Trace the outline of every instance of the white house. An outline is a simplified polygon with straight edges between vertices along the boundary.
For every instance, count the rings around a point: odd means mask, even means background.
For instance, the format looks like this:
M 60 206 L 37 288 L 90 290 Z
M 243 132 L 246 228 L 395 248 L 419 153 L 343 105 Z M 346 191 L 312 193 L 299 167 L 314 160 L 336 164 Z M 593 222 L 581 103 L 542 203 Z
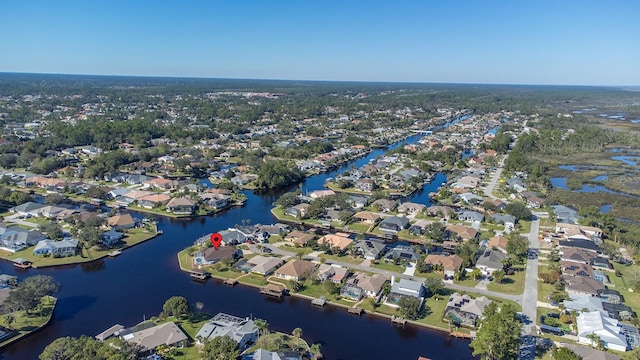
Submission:
M 593 346 L 592 341 L 587 337 L 592 334 L 595 334 L 603 341 L 606 348 L 609 349 L 625 352 L 628 346 L 623 328 L 619 326 L 618 321 L 607 316 L 605 311 L 594 311 L 581 313 L 576 319 L 576 323 L 578 330 L 578 342 Z
M 74 239 L 66 239 L 58 241 L 50 240 L 51 239 L 46 239 L 38 242 L 33 252 L 35 256 L 36 255 L 42 255 L 65 256 L 71 256 L 75 255 L 78 247 L 78 241 Z

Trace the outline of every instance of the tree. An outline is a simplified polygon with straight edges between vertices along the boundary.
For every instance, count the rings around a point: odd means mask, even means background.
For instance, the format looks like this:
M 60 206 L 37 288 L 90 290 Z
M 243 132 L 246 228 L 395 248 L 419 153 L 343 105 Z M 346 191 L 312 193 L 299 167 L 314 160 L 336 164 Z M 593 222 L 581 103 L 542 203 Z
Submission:
M 28 311 L 34 308 L 39 304 L 42 297 L 56 293 L 59 289 L 59 285 L 51 276 L 41 275 L 36 275 L 27 278 L 12 291 L 10 292 L 8 297 L 4 304 L 5 307 L 12 311 L 16 311 L 23 310 Z
M 425 287 L 434 295 L 438 295 L 443 291 L 445 287 L 444 284 L 442 280 L 438 278 L 427 278 L 425 281 Z
M 268 323 L 266 320 L 262 319 L 256 319 L 254 322 L 259 331 L 260 336 L 263 336 L 269 334 Z
M 504 270 L 497 270 L 493 272 L 492 275 L 494 279 L 497 283 L 502 283 L 503 280 L 506 274 L 505 274 Z
M 593 346 L 597 348 L 599 350 L 604 350 L 604 343 L 600 337 L 594 332 L 586 336 L 586 338 L 591 341 Z
M 340 289 L 333 281 L 329 280 L 325 280 L 323 283 L 323 287 L 327 293 L 332 294 L 338 294 L 340 293 Z
M 518 359 L 521 337 L 520 339 L 521 326 L 520 321 L 514 308 L 510 305 L 503 305 L 499 312 L 495 304 L 491 304 L 485 308 L 485 310 L 483 314 L 485 318 L 476 334 L 476 338 L 472 341 L 470 346 L 473 348 L 473 356 L 481 355 L 483 360 L 514 360 Z
M 38 231 L 39 231 L 47 235 L 50 239 L 55 240 L 57 240 L 62 239 L 63 231 L 62 233 L 62 228 L 59 223 L 54 223 L 50 221 L 43 223 L 38 226 Z
M 312 356 L 312 359 L 315 360 L 321 359 L 323 356 L 323 354 L 321 352 L 321 344 L 317 343 L 315 343 L 310 346 L 310 352 Z
M 471 277 L 476 280 L 480 279 L 482 277 L 482 273 L 480 269 L 474 267 L 470 274 Z
M 529 245 L 528 239 L 514 232 L 510 234 L 508 242 L 506 248 L 508 254 L 518 259 L 522 259 L 526 257 L 528 251 Z
M 446 232 L 446 228 L 445 225 L 439 222 L 435 222 L 428 224 L 425 228 L 425 235 L 431 239 L 436 242 L 440 242 L 444 241 L 445 236 Z
M 504 210 L 509 214 L 515 216 L 517 220 L 531 220 L 532 216 L 531 210 L 522 202 L 515 201 L 506 205 Z
M 416 320 L 424 317 L 428 311 L 427 307 L 422 305 L 421 300 L 417 298 L 408 296 L 402 296 L 399 302 L 399 309 L 401 316 L 407 319 L 412 320 Z
M 299 341 L 301 337 L 303 332 L 301 328 L 298 327 L 293 329 L 292 334 L 296 339 L 296 347 L 299 347 Z
M 552 355 L 554 360 L 581 360 L 581 358 L 568 348 L 564 347 L 559 347 L 561 348 L 556 348 L 552 351 Z
M 219 336 L 212 339 L 206 340 L 202 352 L 202 359 L 207 360 L 236 360 L 240 355 L 237 342 L 227 336 Z
M 166 316 L 170 316 L 172 315 L 177 317 L 183 315 L 189 314 L 190 308 L 188 301 L 184 297 L 180 296 L 174 296 L 165 301 L 163 307 L 163 311 Z

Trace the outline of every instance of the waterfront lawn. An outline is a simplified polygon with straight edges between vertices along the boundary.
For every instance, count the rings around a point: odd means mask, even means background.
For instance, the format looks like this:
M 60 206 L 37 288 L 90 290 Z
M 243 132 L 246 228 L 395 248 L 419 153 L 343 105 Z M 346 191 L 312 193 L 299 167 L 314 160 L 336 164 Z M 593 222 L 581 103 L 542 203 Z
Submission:
M 16 331 L 16 333 L 10 338 L 0 344 L 0 348 L 7 344 L 9 342 L 18 338 L 23 337 L 45 325 L 50 321 L 57 302 L 57 298 L 50 296 L 44 296 L 41 300 L 39 305 L 29 313 L 22 311 L 18 311 L 8 314 L 2 315 L 2 322 L 7 325 L 7 327 Z M 13 319 L 12 321 L 8 322 L 9 317 Z
M 255 345 L 246 350 L 246 353 L 250 353 L 259 349 L 262 348 L 273 352 L 281 350 L 294 349 L 298 348 L 309 349 L 308 343 L 303 338 L 297 339 L 289 334 L 277 332 L 271 332 L 273 333 L 266 334 L 259 337 Z
M 324 253 L 319 255 L 320 258 L 331 260 L 338 262 L 344 262 L 352 264 L 359 264 L 363 262 L 365 260 L 362 258 L 354 258 L 353 256 L 349 255 L 340 256 L 334 255 L 329 255 Z
M 635 312 L 640 313 L 640 293 L 628 291 L 632 285 L 630 279 L 633 279 L 633 273 L 638 271 L 638 265 L 624 265 L 612 262 L 615 270 L 619 270 L 622 274 L 622 277 L 618 277 L 613 273 L 608 273 L 610 281 L 614 289 L 620 292 L 624 299 L 624 304 L 632 308 Z
M 300 223 L 300 222 L 297 218 L 290 216 L 284 214 L 284 209 L 279 206 L 272 209 L 271 212 L 278 220 Z
M 386 270 L 394 272 L 402 273 L 406 270 L 406 266 L 396 265 L 394 263 L 382 261 L 378 261 L 377 263 L 372 263 L 371 266 L 375 268 Z
M 155 228 L 151 229 L 141 228 L 129 229 L 123 239 L 123 245 L 112 249 L 107 249 L 99 247 L 83 248 L 79 255 L 55 258 L 50 256 L 46 257 L 34 255 L 31 247 L 12 253 L 0 250 L 0 258 L 11 260 L 18 258 L 23 258 L 32 262 L 34 268 L 61 265 L 81 263 L 93 261 L 107 256 L 111 252 L 115 249 L 123 249 L 147 240 L 154 237 L 156 234 Z
M 525 268 L 521 266 L 514 266 L 515 274 L 513 275 L 505 276 L 502 283 L 498 283 L 494 281 L 489 282 L 487 286 L 487 290 L 492 291 L 508 294 L 515 295 L 522 294 L 524 290 L 525 277 L 526 273 Z
M 368 224 L 360 222 L 358 223 L 351 223 L 347 225 L 348 229 L 354 232 L 363 233 L 367 232 L 371 224 Z
M 267 284 L 267 280 L 263 275 L 251 273 L 238 278 L 238 281 L 242 284 L 261 287 Z

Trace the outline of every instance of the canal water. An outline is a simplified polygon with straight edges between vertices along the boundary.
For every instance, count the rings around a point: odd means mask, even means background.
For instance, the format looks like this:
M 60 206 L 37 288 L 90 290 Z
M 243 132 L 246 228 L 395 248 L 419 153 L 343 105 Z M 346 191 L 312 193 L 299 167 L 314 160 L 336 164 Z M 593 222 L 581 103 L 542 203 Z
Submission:
M 0 273 L 17 275 L 21 278 L 37 274 L 51 275 L 62 284 L 58 295 L 59 300 L 52 323 L 41 331 L 3 350 L 0 354 L 0 359 L 36 359 L 47 344 L 62 336 L 95 335 L 115 324 L 130 326 L 160 313 L 165 300 L 174 295 L 184 296 L 192 303 L 199 301 L 205 305 L 203 311 L 213 314 L 223 312 L 239 316 L 251 316 L 267 320 L 272 330 L 290 333 L 296 327 L 303 328 L 303 337 L 311 343 L 320 343 L 326 359 L 415 359 L 420 356 L 436 359 L 448 358 L 463 359 L 472 358 L 468 340 L 452 339 L 441 332 L 412 326 L 398 327 L 392 326 L 389 320 L 367 315 L 359 317 L 347 313 L 345 309 L 328 306 L 320 308 L 311 305 L 309 301 L 291 297 L 275 300 L 262 297 L 256 289 L 243 286 L 229 287 L 212 280 L 205 283 L 194 282 L 178 268 L 177 253 L 193 243 L 195 239 L 205 234 L 241 224 L 243 219 L 250 219 L 252 224 L 270 224 L 276 221 L 269 211 L 280 193 L 246 193 L 249 202 L 243 208 L 234 208 L 214 216 L 185 219 L 158 218 L 158 225 L 163 234 L 151 240 L 129 249 L 115 259 L 106 259 L 83 265 L 39 269 L 19 270 L 6 261 L 0 261 Z M 352 165 L 360 166 L 386 151 L 381 149 L 329 173 L 313 176 L 303 182 L 302 187 L 308 191 L 320 189 L 326 179 L 342 172 Z M 411 201 L 430 204 L 429 194 L 447 180 L 445 174 L 438 174 L 428 186 L 412 195 Z M 415 136 L 393 146 L 416 142 L 421 137 Z

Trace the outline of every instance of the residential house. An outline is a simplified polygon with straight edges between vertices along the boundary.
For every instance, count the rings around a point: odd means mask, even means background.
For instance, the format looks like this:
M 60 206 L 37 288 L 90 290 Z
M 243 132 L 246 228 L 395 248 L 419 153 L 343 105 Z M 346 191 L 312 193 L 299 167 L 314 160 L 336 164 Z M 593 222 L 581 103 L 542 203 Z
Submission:
M 491 301 L 485 297 L 473 298 L 466 294 L 462 295 L 456 292 L 449 299 L 445 308 L 445 318 L 452 320 L 454 324 L 475 327 L 477 326 L 478 322 L 482 318 L 485 307 L 491 303 Z
M 119 232 L 115 230 L 111 229 L 111 230 L 106 231 L 101 234 L 101 237 L 103 245 L 107 246 L 112 246 L 119 242 L 123 237 L 123 233 Z
M 454 213 L 455 213 L 455 209 L 448 206 L 434 205 L 427 208 L 427 214 L 431 216 L 439 217 L 444 218 L 449 218 L 449 214 Z
M 159 346 L 172 347 L 181 347 L 186 345 L 189 340 L 188 336 L 173 322 L 165 323 L 133 332 L 122 330 L 119 332 L 119 336 L 124 340 L 130 343 L 138 345 L 142 348 L 144 353 L 153 353 Z
M 311 241 L 316 237 L 312 234 L 310 234 L 302 231 L 296 230 L 294 230 L 285 236 L 283 240 L 294 243 L 295 245 L 302 246 L 306 245 L 309 241 Z
M 478 204 L 482 202 L 483 198 L 475 194 L 467 192 L 468 193 L 463 193 L 457 196 L 465 203 L 468 204 Z
M 506 182 L 507 187 L 514 190 L 519 193 L 524 191 L 526 190 L 526 186 L 522 180 L 518 177 L 513 177 L 509 179 Z
M 384 275 L 380 274 L 369 275 L 361 272 L 358 272 L 348 279 L 346 283 L 340 291 L 341 296 L 357 301 L 365 297 L 370 297 L 376 299 L 378 299 L 382 291 L 382 287 L 388 280 Z
M 574 310 L 579 312 L 584 310 L 589 311 L 603 310 L 602 303 L 604 302 L 600 298 L 592 296 L 578 295 L 574 295 L 569 299 L 565 299 L 563 303 L 565 309 L 570 310 Z
M 127 214 L 116 215 L 111 217 L 107 218 L 107 224 L 111 229 L 116 230 L 125 230 L 134 227 L 136 223 L 135 222 L 131 215 L 127 213 Z
M 623 304 L 615 304 L 607 302 L 602 302 L 602 308 L 608 315 L 610 317 L 617 320 L 623 320 L 628 321 L 635 317 L 635 313 L 630 307 Z
M 320 264 L 316 272 L 316 279 L 322 282 L 328 280 L 333 282 L 339 285 L 349 274 L 349 269 L 333 264 L 332 265 L 326 264 Z
M 380 218 L 380 216 L 372 212 L 365 211 L 361 211 L 353 215 L 353 219 L 357 221 L 363 222 L 369 224 L 375 224 Z
M 394 260 L 398 259 L 402 261 L 402 260 L 410 262 L 415 262 L 419 259 L 419 255 L 415 251 L 413 247 L 406 245 L 396 245 L 388 250 L 384 257 L 387 260 Z
M 150 194 L 137 199 L 137 205 L 144 208 L 149 209 L 155 208 L 167 203 L 168 203 L 171 198 L 168 194 Z
M 509 240 L 506 237 L 502 236 L 494 236 L 489 239 L 489 242 L 488 247 L 492 249 L 496 249 L 504 253 L 505 254 L 507 254 L 507 245 Z
M 318 240 L 318 244 L 322 245 L 327 244 L 332 248 L 336 248 L 342 252 L 349 246 L 354 242 L 348 236 L 348 234 L 342 233 L 338 233 L 336 234 L 329 234 L 325 235 Z
M 590 337 L 593 334 L 597 335 L 604 344 L 605 348 L 612 350 L 624 352 L 627 350 L 628 346 L 623 330 L 619 325 L 618 321 L 609 317 L 602 311 L 582 312 L 576 319 L 578 342 L 584 344 L 594 346 Z
M 480 256 L 476 262 L 475 267 L 481 270 L 483 274 L 487 276 L 491 276 L 493 272 L 498 270 L 502 270 L 504 266 L 503 261 L 508 258 L 506 254 L 496 250 L 490 249 L 484 251 Z
M 234 228 L 228 228 L 230 229 L 220 231 L 219 233 L 222 238 L 222 244 L 227 245 L 235 245 L 242 244 L 252 239 L 252 235 L 238 229 Z
M 392 275 L 391 282 L 391 290 L 386 299 L 385 304 L 395 307 L 399 306 L 401 299 L 406 298 L 414 298 L 420 301 L 421 306 L 427 290 L 424 286 L 424 283 L 402 278 L 397 283 Z
M 590 265 L 581 263 L 572 262 L 564 261 L 560 261 L 560 264 L 563 274 L 571 276 L 577 276 L 590 278 L 594 278 L 592 269 Z
M 356 250 L 357 253 L 364 256 L 364 258 L 370 260 L 374 260 L 378 259 L 385 250 L 386 246 L 383 242 L 369 239 L 370 240 L 362 240 L 355 244 Z
M 296 217 L 297 218 L 303 218 L 306 216 L 308 209 L 311 205 L 307 203 L 302 203 L 294 206 L 289 207 L 285 209 L 284 214 L 288 216 Z
M 230 200 L 230 196 L 223 194 L 208 193 L 204 193 L 199 195 L 199 199 L 207 206 L 214 209 L 221 209 L 227 206 Z
M 255 273 L 262 275 L 267 276 L 274 272 L 277 268 L 281 266 L 284 262 L 283 258 L 273 257 L 269 257 L 258 255 L 236 265 L 240 270 Z
M 576 295 L 581 295 L 596 296 L 600 290 L 606 289 L 603 283 L 591 278 L 578 276 L 567 276 L 563 275 L 562 279 L 565 284 L 565 288 L 568 293 L 570 297 Z
M 347 200 L 347 201 L 352 207 L 356 209 L 360 209 L 368 205 L 369 200 L 366 196 L 350 195 Z
M 72 256 L 76 255 L 78 248 L 78 241 L 74 239 L 65 239 L 57 241 L 46 239 L 38 242 L 33 252 L 35 256 L 36 255 L 62 257 Z
M 324 197 L 331 196 L 335 195 L 335 192 L 332 190 L 316 190 L 309 193 L 308 192 L 308 197 L 310 197 L 312 199 L 316 199 Z
M 570 349 L 579 359 L 586 360 L 620 360 L 619 356 L 614 354 L 602 351 L 592 348 L 592 344 L 588 345 L 590 347 L 565 343 L 562 346 Z
M 472 222 L 483 222 L 484 218 L 484 214 L 474 211 L 469 210 L 465 210 L 458 214 L 458 219 L 463 221 Z
M 276 277 L 287 280 L 293 280 L 298 281 L 303 280 L 313 273 L 317 265 L 308 261 L 294 259 L 288 262 L 284 265 L 276 270 L 274 274 Z
M 396 233 L 402 230 L 407 228 L 409 224 L 409 219 L 405 217 L 389 216 L 381 221 L 378 226 L 379 230 L 383 232 L 390 233 Z
M 235 246 L 221 246 L 216 249 L 215 247 L 209 247 L 201 250 L 193 255 L 193 266 L 210 265 L 215 264 L 215 263 L 227 260 L 235 260 L 242 256 L 242 251 L 237 249 Z
M 410 215 L 413 214 L 417 214 L 421 212 L 426 209 L 426 206 L 422 204 L 414 203 L 410 202 L 407 202 L 400 204 L 397 209 L 398 212 L 404 214 Z
M 574 240 L 560 240 L 558 243 L 562 252 L 565 248 L 569 248 L 571 247 L 575 248 L 579 248 L 596 253 L 596 254 L 601 252 L 600 248 L 597 244 L 590 240 L 580 239 Z
M 161 190 L 170 190 L 174 188 L 176 184 L 176 181 L 168 179 L 160 178 L 154 178 L 144 182 L 144 184 L 150 187 L 155 188 Z
M 578 215 L 577 210 L 572 208 L 561 205 L 552 205 L 554 213 L 555 213 L 557 222 L 560 223 L 564 223 L 577 224 Z
M 452 279 L 455 273 L 461 271 L 463 263 L 463 259 L 457 255 L 428 254 L 423 262 L 432 269 L 442 267 L 446 279 Z
M 365 192 L 372 192 L 374 188 L 375 184 L 373 180 L 371 179 L 359 179 L 355 184 L 355 189 Z
M 472 239 L 478 237 L 478 231 L 472 227 L 461 225 L 447 225 L 446 228 L 449 234 L 453 234 L 457 237 L 464 241 Z
M 23 216 L 29 215 L 34 216 L 39 216 L 39 210 L 45 206 L 43 205 L 38 203 L 32 202 L 27 202 L 11 208 L 8 210 L 13 213 L 16 213 Z
M 253 319 L 247 318 L 241 318 L 223 313 L 219 313 L 210 320 L 205 323 L 195 336 L 197 342 L 201 344 L 209 339 L 213 339 L 218 337 L 227 336 L 237 343 L 240 350 L 243 351 L 253 345 L 257 341 L 259 334 L 259 330 Z
M 516 223 L 517 223 L 517 219 L 515 216 L 508 214 L 497 213 L 492 215 L 491 214 L 490 220 L 493 222 L 497 224 L 501 224 L 508 228 L 513 229 Z
M 372 207 L 373 206 L 379 209 L 383 212 L 388 212 L 394 210 L 397 205 L 397 201 L 393 200 L 385 199 L 378 199 L 372 203 Z
M 556 223 L 556 234 L 562 234 L 567 240 L 589 240 L 596 241 L 601 239 L 602 235 L 602 231 L 600 228 L 589 226 L 585 226 L 567 223 Z
M 11 252 L 15 252 L 36 244 L 41 241 L 46 239 L 46 236 L 35 230 L 29 230 L 16 226 L 12 226 L 5 229 L 0 235 L 0 249 Z
M 166 210 L 175 214 L 188 215 L 194 212 L 196 206 L 196 202 L 188 198 L 184 197 L 177 197 L 172 199 L 167 203 Z

